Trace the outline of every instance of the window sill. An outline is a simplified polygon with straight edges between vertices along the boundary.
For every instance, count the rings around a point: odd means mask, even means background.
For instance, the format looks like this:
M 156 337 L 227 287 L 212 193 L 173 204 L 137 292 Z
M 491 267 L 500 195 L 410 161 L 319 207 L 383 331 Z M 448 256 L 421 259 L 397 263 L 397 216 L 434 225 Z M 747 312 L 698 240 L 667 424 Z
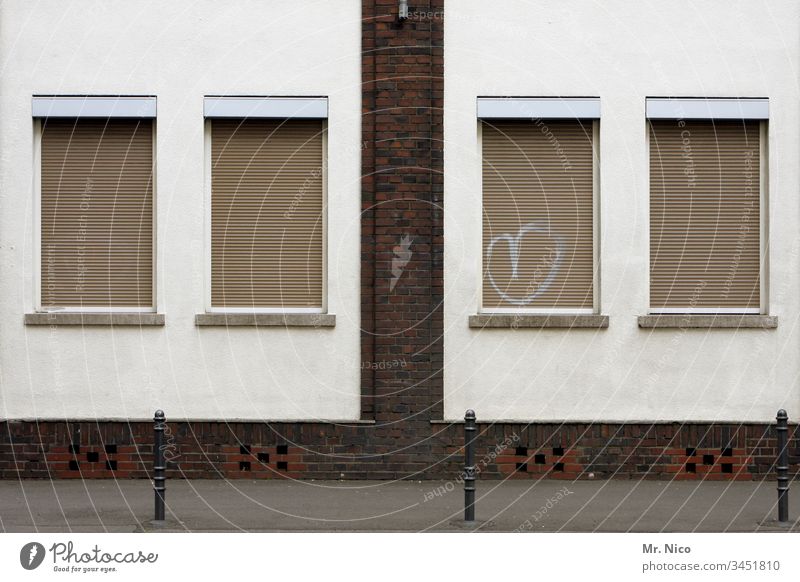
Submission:
M 250 327 L 335 327 L 335 314 L 307 313 L 202 313 L 195 316 L 195 326 Z
M 778 327 L 778 316 L 758 315 L 742 315 L 684 314 L 660 314 L 658 315 L 647 315 L 638 317 L 638 324 L 640 328 L 652 329 L 657 328 L 706 329 L 773 329 Z
M 106 313 L 66 312 L 39 312 L 35 313 L 26 313 L 24 317 L 24 325 L 65 325 L 88 326 L 165 326 L 165 314 L 161 313 L 135 312 L 110 312 Z
M 480 314 L 469 316 L 469 327 L 482 329 L 489 328 L 515 329 L 520 328 L 533 329 L 556 328 L 576 329 L 578 328 L 595 329 L 608 328 L 609 319 L 608 315 L 588 314 L 578 314 L 574 315 L 562 314 Z

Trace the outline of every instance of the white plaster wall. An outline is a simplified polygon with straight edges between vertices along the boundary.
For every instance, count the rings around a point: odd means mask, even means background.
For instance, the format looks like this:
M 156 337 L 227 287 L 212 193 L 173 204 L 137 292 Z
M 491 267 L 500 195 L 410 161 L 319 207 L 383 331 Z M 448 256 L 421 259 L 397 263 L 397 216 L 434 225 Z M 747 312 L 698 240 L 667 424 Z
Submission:
M 447 5 L 445 33 L 445 417 L 462 418 L 466 408 L 475 408 L 480 418 L 531 420 L 705 420 L 770 421 L 779 407 L 786 407 L 791 417 L 800 415 L 798 316 L 800 312 L 800 204 L 798 171 L 800 128 L 798 80 L 800 5 L 796 0 L 643 0 L 507 0 L 499 4 L 476 0 L 453 0 Z M 781 318 L 777 330 L 639 330 L 636 318 L 648 309 L 648 165 L 644 111 L 646 96 L 769 97 L 771 112 L 769 135 L 769 313 Z M 611 317 L 608 330 L 474 330 L 467 327 L 467 316 L 478 311 L 481 264 L 481 193 L 476 121 L 476 96 L 597 96 L 601 97 L 600 310 Z
M 130 1 L 6 0 L 0 4 L 0 391 L 0 418 L 151 418 L 155 408 L 164 408 L 169 418 L 258 419 L 358 419 L 359 409 L 359 275 L 360 11 L 358 3 L 286 0 L 221 2 L 208 0 Z M 207 94 L 260 95 L 325 95 L 329 97 L 328 250 L 328 309 L 338 317 L 335 329 L 196 328 L 193 317 L 205 309 L 204 186 L 203 96 Z M 157 146 L 157 305 L 168 321 L 164 328 L 24 327 L 23 314 L 34 309 L 32 94 L 144 94 L 158 97 Z

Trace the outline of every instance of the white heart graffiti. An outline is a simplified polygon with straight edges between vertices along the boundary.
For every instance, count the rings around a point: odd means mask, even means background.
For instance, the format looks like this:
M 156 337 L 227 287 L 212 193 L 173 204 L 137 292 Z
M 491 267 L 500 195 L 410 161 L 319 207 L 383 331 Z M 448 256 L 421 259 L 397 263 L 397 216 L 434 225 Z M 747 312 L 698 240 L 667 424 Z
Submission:
M 507 241 L 508 245 L 512 270 L 512 279 L 516 280 L 519 278 L 518 267 L 521 241 L 526 233 L 537 233 L 549 235 L 554 242 L 555 256 L 552 261 L 547 275 L 535 291 L 521 298 L 510 297 L 497 285 L 491 272 L 491 268 L 487 269 L 488 278 L 492 286 L 501 298 L 508 303 L 515 305 L 528 305 L 548 289 L 560 269 L 563 258 L 565 245 L 564 237 L 551 233 L 548 223 L 532 222 L 521 227 L 516 235 L 502 234 L 491 239 L 486 249 L 486 264 L 490 267 L 495 244 L 500 241 Z

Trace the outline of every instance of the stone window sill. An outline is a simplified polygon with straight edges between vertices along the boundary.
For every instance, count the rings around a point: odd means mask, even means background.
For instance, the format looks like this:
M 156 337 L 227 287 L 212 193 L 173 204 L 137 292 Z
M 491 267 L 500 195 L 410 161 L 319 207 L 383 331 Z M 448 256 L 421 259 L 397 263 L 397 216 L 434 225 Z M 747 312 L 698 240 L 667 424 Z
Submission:
M 478 314 L 469 316 L 469 327 L 481 329 L 491 328 L 512 329 L 524 328 L 531 329 L 559 328 L 564 329 L 599 329 L 608 327 L 609 319 L 608 315 L 590 314 L 577 314 L 573 315 L 565 314 Z
M 195 326 L 249 327 L 335 327 L 335 314 L 305 313 L 202 313 L 195 316 Z
M 758 315 L 724 315 L 702 314 L 660 314 L 658 315 L 646 315 L 638 317 L 638 324 L 640 328 L 654 329 L 659 328 L 704 329 L 773 329 L 778 327 L 778 316 Z
M 68 312 L 40 312 L 38 313 L 26 313 L 24 319 L 25 325 L 65 325 L 88 326 L 165 326 L 165 313 L 143 313 L 135 312 L 131 313 L 117 312 L 104 313 Z

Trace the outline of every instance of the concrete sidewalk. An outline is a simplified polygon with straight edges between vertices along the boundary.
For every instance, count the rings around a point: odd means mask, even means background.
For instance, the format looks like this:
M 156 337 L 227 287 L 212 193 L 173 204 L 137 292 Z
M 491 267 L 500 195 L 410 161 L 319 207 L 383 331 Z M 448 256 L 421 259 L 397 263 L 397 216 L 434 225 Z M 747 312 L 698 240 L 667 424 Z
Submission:
M 619 481 L 575 482 L 552 480 L 530 481 L 478 481 L 477 524 L 469 528 L 462 524 L 463 492 L 458 484 L 432 481 L 374 482 L 172 480 L 167 483 L 168 520 L 165 528 L 152 526 L 153 492 L 147 480 L 59 480 L 55 481 L 0 481 L 0 531 L 8 532 L 261 531 L 482 531 L 661 532 L 788 531 L 775 523 L 776 483 Z M 794 520 L 800 513 L 800 487 L 792 488 L 789 513 Z

